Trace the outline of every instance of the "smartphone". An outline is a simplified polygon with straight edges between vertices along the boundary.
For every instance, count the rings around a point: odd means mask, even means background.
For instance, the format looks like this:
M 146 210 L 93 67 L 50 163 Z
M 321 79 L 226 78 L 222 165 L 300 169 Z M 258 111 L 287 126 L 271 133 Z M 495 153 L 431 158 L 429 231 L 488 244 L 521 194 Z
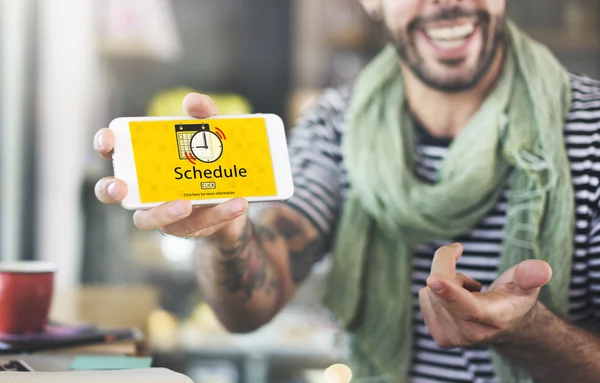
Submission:
M 188 200 L 194 205 L 213 205 L 235 198 L 245 198 L 249 203 L 288 200 L 294 192 L 284 124 L 279 116 L 271 114 L 253 114 L 251 115 L 217 116 L 205 119 L 196 119 L 188 117 L 149 117 L 117 118 L 108 125 L 115 135 L 113 159 L 114 175 L 128 185 L 128 193 L 120 205 L 129 210 L 148 209 L 170 201 L 179 200 Z

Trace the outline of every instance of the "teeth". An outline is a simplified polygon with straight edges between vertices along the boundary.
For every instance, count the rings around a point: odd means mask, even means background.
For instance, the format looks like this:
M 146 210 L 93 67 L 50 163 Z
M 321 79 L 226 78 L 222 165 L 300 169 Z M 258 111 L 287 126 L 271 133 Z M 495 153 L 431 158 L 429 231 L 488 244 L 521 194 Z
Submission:
M 435 45 L 443 49 L 454 49 L 459 47 L 463 45 L 464 43 L 464 39 L 462 40 L 435 40 Z
M 427 28 L 426 31 L 427 35 L 433 40 L 436 40 L 436 44 L 437 43 L 441 42 L 437 40 L 451 40 L 464 39 L 474 31 L 475 27 L 474 23 L 470 23 L 452 27 L 432 28 Z

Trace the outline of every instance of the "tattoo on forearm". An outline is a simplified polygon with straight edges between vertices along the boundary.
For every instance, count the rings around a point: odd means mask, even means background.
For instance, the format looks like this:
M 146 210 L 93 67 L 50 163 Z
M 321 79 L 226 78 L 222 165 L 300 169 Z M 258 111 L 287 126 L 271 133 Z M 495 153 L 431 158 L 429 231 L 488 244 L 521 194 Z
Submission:
M 300 283 L 308 276 L 315 261 L 316 256 L 318 255 L 322 248 L 322 243 L 318 240 L 313 240 L 306 245 L 301 251 L 294 251 L 290 250 L 289 256 L 290 262 L 290 267 L 292 279 L 295 283 Z
M 242 235 L 237 246 L 231 249 L 219 249 L 222 256 L 228 258 L 232 258 L 240 255 L 249 244 L 249 236 L 252 232 L 252 225 L 250 221 L 247 221 L 243 230 Z
M 267 293 L 277 291 L 278 282 L 275 273 L 261 247 L 262 241 L 272 241 L 276 239 L 275 234 L 268 229 L 252 223 L 249 220 L 244 230 L 244 233 L 237 247 L 230 250 L 220 250 L 223 257 L 219 261 L 225 276 L 220 285 L 233 295 L 242 292 L 245 299 L 251 299 L 255 291 L 262 289 Z
M 283 216 L 279 216 L 276 221 L 276 225 L 280 233 L 287 241 L 289 248 L 289 256 L 291 277 L 294 283 L 300 283 L 308 276 L 313 265 L 316 259 L 321 253 L 323 249 L 323 244 L 320 236 L 308 241 L 304 238 L 303 233 L 299 225 L 295 222 L 288 218 Z
M 263 225 L 260 225 L 255 223 L 254 226 L 255 233 L 257 238 L 263 240 L 269 241 L 271 242 L 276 241 L 278 237 L 278 233 L 277 233 L 271 229 Z
M 307 234 L 300 223 L 294 217 L 290 217 L 280 211 L 269 217 L 265 217 L 258 223 L 248 220 L 241 237 L 235 247 L 231 249 L 219 249 L 221 256 L 217 259 L 221 270 L 219 284 L 227 291 L 233 294 L 240 294 L 247 300 L 251 299 L 256 291 L 262 291 L 268 294 L 273 293 L 278 293 L 279 285 L 279 278 L 264 249 L 279 241 L 284 240 L 288 248 L 291 280 L 297 284 L 303 281 L 309 274 L 312 266 L 317 258 L 323 251 L 323 241 L 319 235 L 314 235 L 315 238 L 307 238 Z

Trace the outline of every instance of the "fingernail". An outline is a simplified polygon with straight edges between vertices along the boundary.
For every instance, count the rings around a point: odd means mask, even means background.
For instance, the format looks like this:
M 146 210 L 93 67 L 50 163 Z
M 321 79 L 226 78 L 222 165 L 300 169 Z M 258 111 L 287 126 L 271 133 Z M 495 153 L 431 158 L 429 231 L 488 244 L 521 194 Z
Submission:
M 102 141 L 103 133 L 102 131 L 99 131 L 96 136 L 96 148 L 101 151 L 104 150 L 103 139 Z
M 174 203 L 169 207 L 169 211 L 172 215 L 177 217 L 185 215 L 186 212 L 184 207 L 183 207 L 181 203 Z
M 237 202 L 233 202 L 230 207 L 230 211 L 235 214 L 239 214 L 243 212 L 244 208 L 242 204 L 243 203 Z
M 107 192 L 111 198 L 116 199 L 118 198 L 118 194 L 116 188 L 116 183 L 114 180 L 107 188 Z
M 444 287 L 442 283 L 440 282 L 433 282 L 429 284 L 429 286 L 433 291 L 437 293 L 441 293 L 444 291 Z

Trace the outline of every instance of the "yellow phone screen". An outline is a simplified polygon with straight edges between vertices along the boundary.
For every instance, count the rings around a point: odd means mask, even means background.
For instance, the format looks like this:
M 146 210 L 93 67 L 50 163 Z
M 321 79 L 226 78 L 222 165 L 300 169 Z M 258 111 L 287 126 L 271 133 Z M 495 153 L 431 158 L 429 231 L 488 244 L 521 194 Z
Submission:
M 277 191 L 266 125 L 264 118 L 258 118 L 200 120 L 138 121 L 129 123 L 141 203 L 154 203 L 181 199 L 190 200 L 200 200 L 243 197 L 262 197 L 277 196 Z

